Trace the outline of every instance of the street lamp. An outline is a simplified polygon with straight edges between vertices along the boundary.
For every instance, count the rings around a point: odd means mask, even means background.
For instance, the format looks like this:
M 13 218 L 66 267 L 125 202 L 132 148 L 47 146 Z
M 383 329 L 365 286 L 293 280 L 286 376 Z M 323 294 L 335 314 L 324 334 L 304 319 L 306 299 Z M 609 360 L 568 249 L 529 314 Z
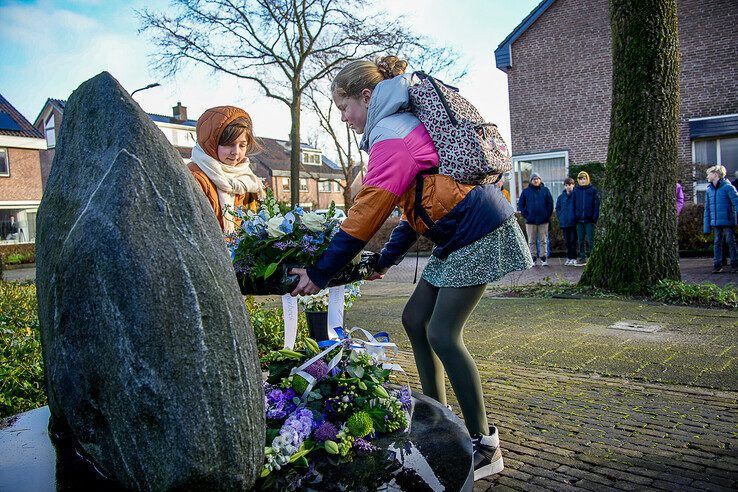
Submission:
M 135 93 L 140 91 L 149 89 L 151 88 L 160 86 L 160 84 L 158 83 L 153 83 L 144 87 L 137 89 L 130 93 L 131 98 Z

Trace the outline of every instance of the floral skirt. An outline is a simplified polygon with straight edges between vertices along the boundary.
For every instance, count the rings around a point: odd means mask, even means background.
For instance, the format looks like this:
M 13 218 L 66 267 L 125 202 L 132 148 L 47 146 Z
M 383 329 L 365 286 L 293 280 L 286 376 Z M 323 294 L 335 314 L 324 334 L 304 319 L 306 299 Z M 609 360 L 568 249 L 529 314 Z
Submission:
M 435 287 L 463 287 L 484 284 L 496 281 L 513 271 L 524 270 L 533 266 L 526 240 L 514 216 L 513 216 L 489 234 L 474 242 L 449 254 L 445 260 L 432 255 L 422 274 L 422 278 Z

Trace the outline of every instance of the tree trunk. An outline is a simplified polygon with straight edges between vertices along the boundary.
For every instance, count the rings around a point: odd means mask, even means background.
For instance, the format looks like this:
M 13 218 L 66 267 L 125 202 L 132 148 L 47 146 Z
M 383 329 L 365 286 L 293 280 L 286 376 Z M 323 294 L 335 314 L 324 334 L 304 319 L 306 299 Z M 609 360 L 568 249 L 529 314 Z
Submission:
M 290 181 L 291 199 L 291 205 L 293 208 L 299 204 L 300 184 L 301 145 L 300 132 L 300 122 L 301 94 L 293 90 L 293 96 L 292 103 L 290 107 L 292 124 L 291 125 L 290 139 L 291 149 Z
M 353 194 L 351 188 L 351 182 L 347 181 L 346 187 L 343 190 L 344 206 L 346 213 L 350 209 L 353 204 Z
M 605 288 L 620 293 L 643 293 L 660 279 L 680 279 L 676 228 L 675 183 L 678 176 L 677 163 L 679 100 L 679 57 L 676 0 L 610 0 L 613 64 L 613 90 L 610 137 L 606 167 L 607 187 L 603 202 L 599 233 L 592 256 L 582 276 L 581 283 Z

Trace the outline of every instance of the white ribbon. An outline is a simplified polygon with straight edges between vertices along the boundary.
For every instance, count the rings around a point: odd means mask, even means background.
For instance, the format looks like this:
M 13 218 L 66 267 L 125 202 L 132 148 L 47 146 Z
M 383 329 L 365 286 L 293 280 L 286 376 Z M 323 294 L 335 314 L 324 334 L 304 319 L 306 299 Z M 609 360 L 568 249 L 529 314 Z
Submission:
M 344 326 L 344 309 L 345 285 L 333 287 L 329 287 L 329 297 L 327 317 L 327 329 L 328 339 L 334 339 L 338 338 L 335 328 Z
M 298 314 L 298 305 L 297 298 L 292 296 L 289 294 L 282 295 L 282 301 L 284 325 L 284 331 L 285 335 L 284 340 L 284 348 L 293 349 L 297 338 Z

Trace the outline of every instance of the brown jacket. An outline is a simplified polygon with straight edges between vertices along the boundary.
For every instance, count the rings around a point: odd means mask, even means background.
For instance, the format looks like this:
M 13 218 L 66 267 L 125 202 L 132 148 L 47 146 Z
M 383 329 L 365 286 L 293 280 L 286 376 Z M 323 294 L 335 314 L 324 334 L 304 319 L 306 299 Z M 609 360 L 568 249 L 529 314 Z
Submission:
M 217 188 L 204 172 L 192 161 L 188 166 L 189 169 L 202 189 L 215 212 L 218 221 L 222 230 L 224 227 L 224 219 L 217 192 Z M 258 211 L 259 203 L 257 199 L 257 194 L 253 193 L 246 193 L 248 194 L 235 195 L 234 207 L 241 207 L 250 209 L 254 211 Z M 239 219 L 234 217 L 230 219 L 236 220 L 236 227 L 240 223 Z
M 242 109 L 232 106 L 218 106 L 205 111 L 198 120 L 196 128 L 197 139 L 198 143 L 205 153 L 217 160 L 218 145 L 221 135 L 226 127 L 239 117 L 248 117 L 247 113 Z M 224 219 L 217 192 L 217 188 L 204 172 L 192 161 L 188 167 L 205 194 L 215 213 L 221 228 L 224 229 Z M 253 193 L 235 195 L 234 206 L 246 208 L 256 211 L 258 207 L 257 194 Z M 236 218 L 237 226 L 240 221 Z

